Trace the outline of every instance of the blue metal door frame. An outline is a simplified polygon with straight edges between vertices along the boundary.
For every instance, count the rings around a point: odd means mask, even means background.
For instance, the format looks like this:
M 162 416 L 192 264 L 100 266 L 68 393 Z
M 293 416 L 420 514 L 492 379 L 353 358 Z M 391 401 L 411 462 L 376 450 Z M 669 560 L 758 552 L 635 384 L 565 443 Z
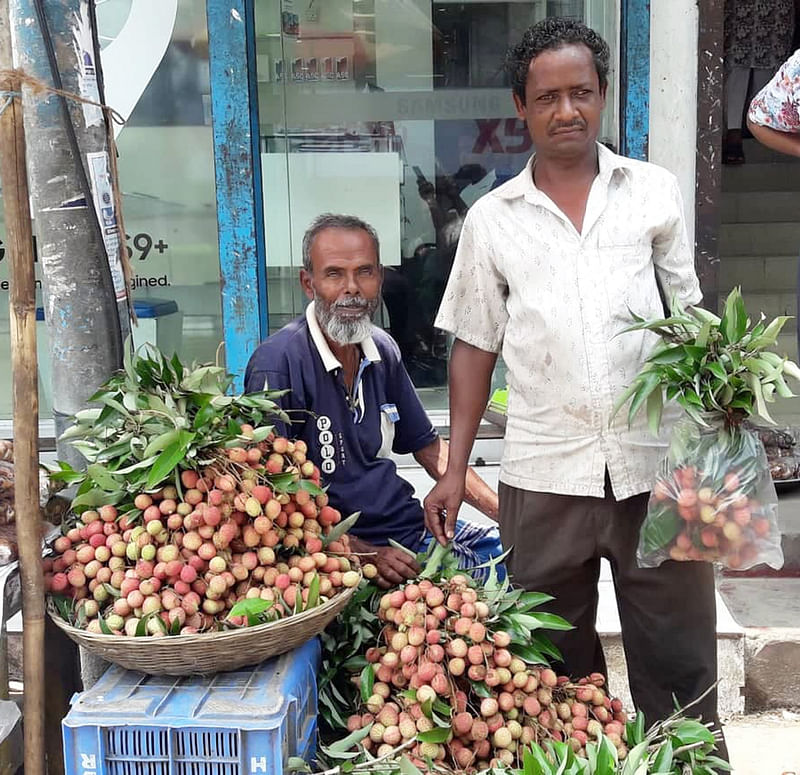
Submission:
M 643 160 L 648 159 L 649 129 L 650 22 L 650 0 L 621 0 L 620 19 L 620 154 Z
M 245 0 L 207 0 L 207 12 L 219 251 L 224 337 L 227 370 L 236 377 L 234 389 L 241 390 L 247 360 L 259 342 L 268 335 L 268 310 L 263 213 L 255 52 L 254 4 Z
M 259 135 L 258 101 L 255 60 L 254 3 L 246 0 L 207 0 L 216 190 L 223 321 L 227 370 L 236 377 L 235 389 L 241 388 L 247 360 L 259 342 L 268 335 L 268 308 Z M 620 152 L 633 158 L 647 159 L 649 133 L 650 0 L 620 0 Z

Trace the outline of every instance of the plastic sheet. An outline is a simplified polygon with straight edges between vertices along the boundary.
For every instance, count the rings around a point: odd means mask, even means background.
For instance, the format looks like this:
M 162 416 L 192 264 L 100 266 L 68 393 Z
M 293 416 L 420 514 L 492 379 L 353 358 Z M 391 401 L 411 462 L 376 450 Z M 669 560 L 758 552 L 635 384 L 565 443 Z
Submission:
M 637 556 L 639 567 L 656 567 L 666 560 L 714 562 L 728 569 L 744 570 L 764 562 L 776 569 L 784 565 L 777 519 L 777 496 L 763 444 L 757 432 L 739 425 L 730 426 L 718 417 L 708 418 L 706 428 L 688 417 L 681 420 L 674 428 L 667 456 L 660 466 L 648 505 L 648 511 L 641 530 Z

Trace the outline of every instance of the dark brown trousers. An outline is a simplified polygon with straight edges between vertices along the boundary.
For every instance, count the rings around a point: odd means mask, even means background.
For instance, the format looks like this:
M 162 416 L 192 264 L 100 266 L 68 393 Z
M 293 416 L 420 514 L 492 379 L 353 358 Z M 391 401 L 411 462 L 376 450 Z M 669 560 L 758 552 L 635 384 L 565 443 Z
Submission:
M 596 671 L 606 674 L 606 663 L 595 625 L 598 603 L 598 583 L 601 557 L 610 561 L 620 618 L 630 689 L 636 708 L 644 712 L 647 726 L 674 713 L 673 693 L 682 706 L 702 695 L 717 679 L 716 612 L 713 567 L 708 563 L 667 561 L 657 568 L 642 569 L 637 566 L 636 551 L 640 527 L 646 513 L 647 494 L 616 502 L 607 479 L 605 498 L 568 496 L 526 491 L 499 484 L 499 519 L 503 547 L 514 547 L 506 563 L 513 580 L 527 590 L 548 593 L 556 598 L 545 607 L 569 620 L 577 629 L 551 635 L 564 658 L 564 668 L 574 679 Z M 716 690 L 687 713 L 718 724 Z

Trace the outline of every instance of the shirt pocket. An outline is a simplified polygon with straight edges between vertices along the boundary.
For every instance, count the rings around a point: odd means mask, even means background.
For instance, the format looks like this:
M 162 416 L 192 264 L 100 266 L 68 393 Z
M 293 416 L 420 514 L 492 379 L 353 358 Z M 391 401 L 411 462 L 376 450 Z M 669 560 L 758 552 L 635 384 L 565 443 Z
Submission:
M 395 435 L 395 425 L 400 419 L 399 413 L 395 404 L 386 403 L 381 405 L 380 410 L 380 421 L 381 445 L 376 456 L 380 458 L 386 458 L 390 456 L 392 452 Z
M 598 241 L 598 249 L 604 264 L 611 268 L 615 266 L 638 267 L 652 264 L 652 243 L 643 232 L 623 228 L 617 233 L 616 238 L 612 235 L 601 235 Z

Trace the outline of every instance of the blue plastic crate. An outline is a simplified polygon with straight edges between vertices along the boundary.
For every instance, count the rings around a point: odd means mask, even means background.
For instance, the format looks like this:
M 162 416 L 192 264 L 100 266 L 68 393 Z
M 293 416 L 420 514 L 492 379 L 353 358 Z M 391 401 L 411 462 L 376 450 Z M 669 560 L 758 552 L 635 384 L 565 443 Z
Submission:
M 205 677 L 148 676 L 112 666 L 90 690 L 74 696 L 71 709 L 62 723 L 66 775 L 282 775 L 287 758 L 296 755 L 308 760 L 315 754 L 317 702 L 316 679 L 320 657 L 319 639 L 315 638 L 295 650 L 248 669 Z

